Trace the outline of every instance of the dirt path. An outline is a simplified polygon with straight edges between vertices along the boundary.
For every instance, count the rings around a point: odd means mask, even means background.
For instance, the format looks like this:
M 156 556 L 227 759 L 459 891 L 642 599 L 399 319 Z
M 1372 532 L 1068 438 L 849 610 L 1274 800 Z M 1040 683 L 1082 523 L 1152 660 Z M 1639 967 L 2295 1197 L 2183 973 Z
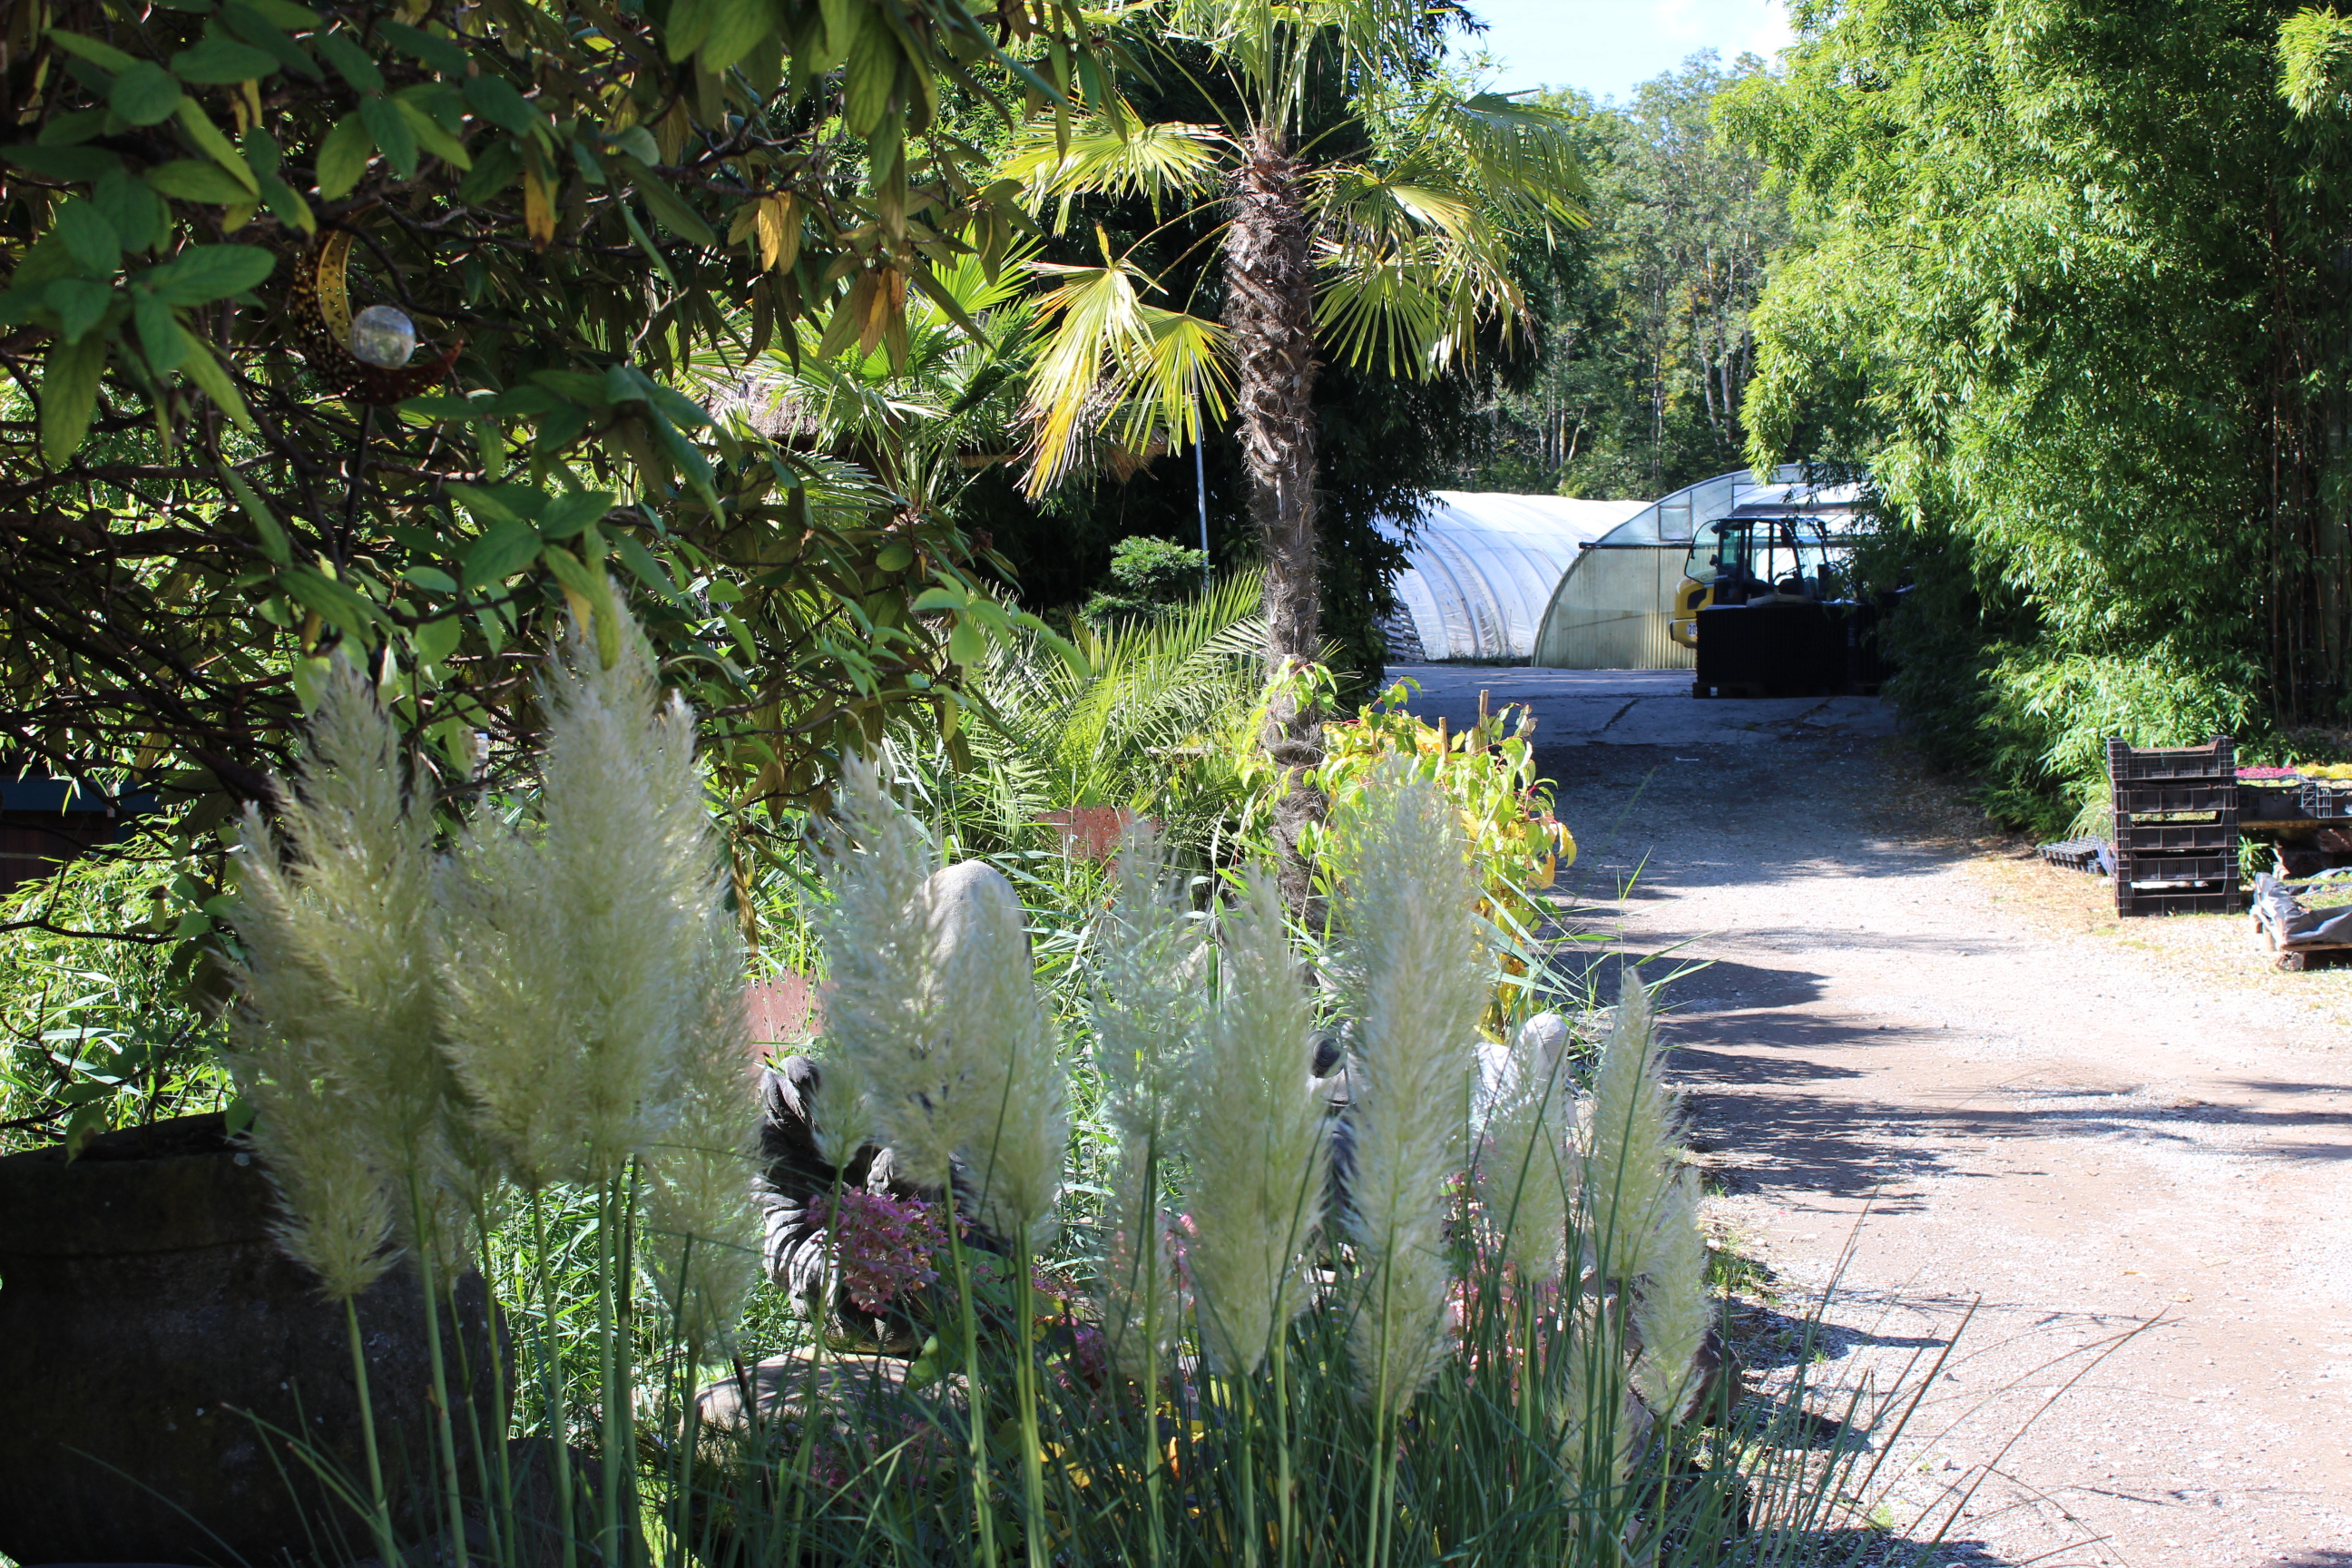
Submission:
M 1619 951 L 1713 960 L 1667 988 L 1681 1074 L 1721 1195 L 1715 1213 L 1738 1249 L 1769 1266 L 1783 1310 L 1801 1314 L 1851 1247 L 1835 1307 L 1834 1375 L 1890 1377 L 1960 1336 L 1885 1469 L 1895 1525 L 1958 1510 L 1936 1562 L 2242 1568 L 2352 1563 L 2352 976 L 2263 973 L 2236 921 L 2114 921 L 2105 884 L 2020 859 L 2015 846 L 1971 837 L 1948 792 L 1919 776 L 1895 743 L 1791 726 L 1779 741 L 1549 747 L 1538 754 L 1587 852 L 1578 869 Z

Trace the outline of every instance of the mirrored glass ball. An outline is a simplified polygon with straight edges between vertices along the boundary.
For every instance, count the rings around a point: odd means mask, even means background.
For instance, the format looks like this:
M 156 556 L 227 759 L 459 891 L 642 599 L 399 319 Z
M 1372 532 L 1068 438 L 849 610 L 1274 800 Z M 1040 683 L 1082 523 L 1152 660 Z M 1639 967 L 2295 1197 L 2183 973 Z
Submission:
M 416 332 L 411 319 L 393 306 L 379 304 L 362 310 L 353 317 L 350 350 L 355 357 L 369 365 L 394 369 L 406 364 L 416 347 Z

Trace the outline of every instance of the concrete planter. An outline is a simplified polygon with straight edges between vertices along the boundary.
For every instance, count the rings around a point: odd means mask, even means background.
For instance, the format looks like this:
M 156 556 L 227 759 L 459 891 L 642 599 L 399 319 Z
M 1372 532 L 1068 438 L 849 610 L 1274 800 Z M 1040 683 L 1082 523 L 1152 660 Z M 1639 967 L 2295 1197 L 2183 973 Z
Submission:
M 70 1164 L 54 1149 L 0 1159 L 0 1552 L 20 1563 L 349 1561 L 372 1554 L 363 1522 L 331 1499 L 289 1441 L 296 1436 L 366 1489 L 362 1433 L 343 1308 L 320 1299 L 313 1277 L 280 1254 L 268 1234 L 274 1199 L 256 1159 L 227 1141 L 220 1117 L 208 1115 L 104 1135 Z M 423 1305 L 413 1272 L 390 1273 L 357 1303 L 388 1480 L 404 1520 L 420 1523 L 428 1489 L 428 1366 Z M 479 1276 L 467 1273 L 457 1291 L 467 1359 L 487 1415 L 488 1300 Z M 455 1326 L 444 1315 L 445 1347 L 457 1354 Z

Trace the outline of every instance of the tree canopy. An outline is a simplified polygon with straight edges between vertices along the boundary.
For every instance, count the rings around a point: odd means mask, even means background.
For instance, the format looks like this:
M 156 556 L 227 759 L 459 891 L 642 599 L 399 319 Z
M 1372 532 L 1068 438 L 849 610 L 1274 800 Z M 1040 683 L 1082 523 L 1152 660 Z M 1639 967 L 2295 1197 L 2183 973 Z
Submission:
M 415 763 L 443 788 L 471 787 L 521 755 L 533 727 L 527 653 L 567 611 L 608 637 L 614 574 L 644 597 L 647 627 L 709 721 L 721 783 L 747 796 L 788 796 L 821 785 L 824 757 L 898 711 L 922 710 L 952 734 L 960 715 L 952 679 L 1008 616 L 970 576 L 972 543 L 888 473 L 794 447 L 681 390 L 819 325 L 821 345 L 904 358 L 910 299 L 961 315 L 942 269 L 1000 268 L 1024 222 L 1013 188 L 940 110 L 944 92 L 1019 121 L 1099 89 L 1115 50 L 1074 4 L 949 0 L 577 0 L 570 5 L 178 0 L 154 8 L 69 0 L 8 9 L 0 67 L 14 129 L 0 150 L 0 595 L 8 766 L 83 776 L 134 766 L 198 805 L 193 829 L 254 793 L 338 649 L 364 662 L 416 742 Z
M 2158 744 L 2339 719 L 2347 698 L 2346 350 L 2344 106 L 2324 47 L 2282 81 L 2282 32 L 2298 8 L 2264 0 L 2180 0 L 2123 11 L 2072 0 L 1863 0 L 1800 8 L 1801 40 L 1784 79 L 1755 78 L 1735 91 L 1726 123 L 1772 164 L 1795 202 L 1804 243 L 1778 269 L 1755 315 L 1759 366 L 1746 405 L 1753 457 L 1866 464 L 1879 489 L 1888 534 L 1874 570 L 1918 584 L 1898 632 L 1909 655 L 1896 688 L 1927 735 L 1956 759 L 1992 763 L 2006 810 L 2047 821 L 2052 792 L 2089 779 L 2106 734 Z

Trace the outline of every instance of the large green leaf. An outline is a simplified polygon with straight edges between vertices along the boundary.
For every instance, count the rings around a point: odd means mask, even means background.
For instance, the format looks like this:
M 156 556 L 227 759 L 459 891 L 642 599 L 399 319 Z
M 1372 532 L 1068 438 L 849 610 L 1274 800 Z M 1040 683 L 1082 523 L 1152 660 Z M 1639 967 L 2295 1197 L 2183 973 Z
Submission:
M 153 125 L 173 116 L 183 98 L 179 83 L 163 68 L 150 61 L 134 61 L 117 77 L 109 93 L 109 106 L 123 120 L 135 126 Z
M 112 289 L 106 283 L 79 279 L 61 279 L 47 283 L 42 292 L 43 301 L 58 318 L 60 334 L 68 343 L 79 341 L 102 320 L 114 298 Z
M 133 281 L 172 305 L 194 306 L 211 303 L 251 289 L 268 278 L 276 263 L 268 252 L 253 246 L 215 245 L 192 247 L 168 262 L 140 274 Z
M 716 248 L 721 242 L 707 222 L 643 162 L 624 153 L 616 161 L 627 174 L 656 219 L 676 235 L 705 247 Z
M 610 491 L 583 491 L 562 494 L 550 502 L 539 519 L 538 531 L 543 538 L 551 541 L 566 540 L 586 529 L 611 510 L 618 498 Z
M 385 98 L 372 95 L 362 99 L 358 111 L 374 143 L 396 175 L 405 180 L 415 174 L 418 153 L 417 138 L 400 105 Z
M 46 178 L 75 182 L 89 182 L 121 166 L 114 154 L 99 148 L 83 146 L 50 146 L 21 142 L 0 150 L 0 157 L 9 163 Z
M 461 563 L 460 582 L 468 589 L 501 583 L 524 569 L 538 557 L 543 542 L 538 531 L 529 523 L 511 518 L 494 523 L 466 552 Z
M 323 72 L 309 54 L 272 20 L 243 0 L 226 0 L 220 15 L 232 32 L 247 43 L 269 53 L 283 68 L 314 81 L 323 80 Z
M 197 85 L 224 85 L 276 75 L 281 62 L 278 54 L 240 42 L 208 25 L 204 38 L 196 45 L 172 57 L 171 70 L 181 81 Z
M 258 186 L 257 177 L 230 141 L 209 118 L 194 99 L 183 97 L 176 110 L 182 126 L 194 142 L 237 181 L 257 195 Z
M 308 566 L 297 565 L 278 575 L 278 582 L 291 597 L 362 646 L 370 641 L 373 626 L 381 615 L 373 604 L 352 588 Z
M 338 200 L 351 191 L 363 174 L 376 149 L 366 120 L 357 111 L 345 115 L 334 125 L 320 145 L 316 163 L 316 187 L 324 200 Z
M 135 297 L 133 317 L 142 354 L 151 369 L 161 374 L 177 369 L 184 361 L 188 344 L 171 306 L 154 295 L 143 292 Z
M 168 197 L 215 205 L 229 205 L 251 201 L 252 194 L 216 164 L 192 159 L 177 159 L 147 170 L 144 182 L 152 189 Z
M 239 427 L 249 432 L 256 427 L 249 411 L 227 373 L 214 356 L 211 346 L 183 327 L 181 331 L 184 348 L 182 373 L 196 384 L 215 405 Z
M 44 364 L 40 386 L 41 441 L 43 455 L 51 465 L 62 465 L 80 447 L 92 418 L 100 381 L 110 346 L 104 334 L 94 334 L 78 342 L 53 346 Z
M 461 79 L 468 73 L 469 60 L 465 47 L 456 40 L 394 21 L 386 20 L 377 23 L 378 32 L 402 52 L 426 64 L 444 76 Z
M 46 36 L 58 47 L 91 63 L 110 73 L 119 75 L 131 68 L 136 62 L 133 57 L 104 42 L 62 27 L 49 27 Z
M 342 32 L 319 34 L 314 40 L 314 47 L 352 87 L 362 92 L 381 92 L 387 84 L 381 70 L 360 45 Z
M 89 277 L 110 278 L 121 267 L 121 240 L 114 227 L 90 200 L 73 196 L 58 206 L 52 220 L 55 232 L 79 267 Z

